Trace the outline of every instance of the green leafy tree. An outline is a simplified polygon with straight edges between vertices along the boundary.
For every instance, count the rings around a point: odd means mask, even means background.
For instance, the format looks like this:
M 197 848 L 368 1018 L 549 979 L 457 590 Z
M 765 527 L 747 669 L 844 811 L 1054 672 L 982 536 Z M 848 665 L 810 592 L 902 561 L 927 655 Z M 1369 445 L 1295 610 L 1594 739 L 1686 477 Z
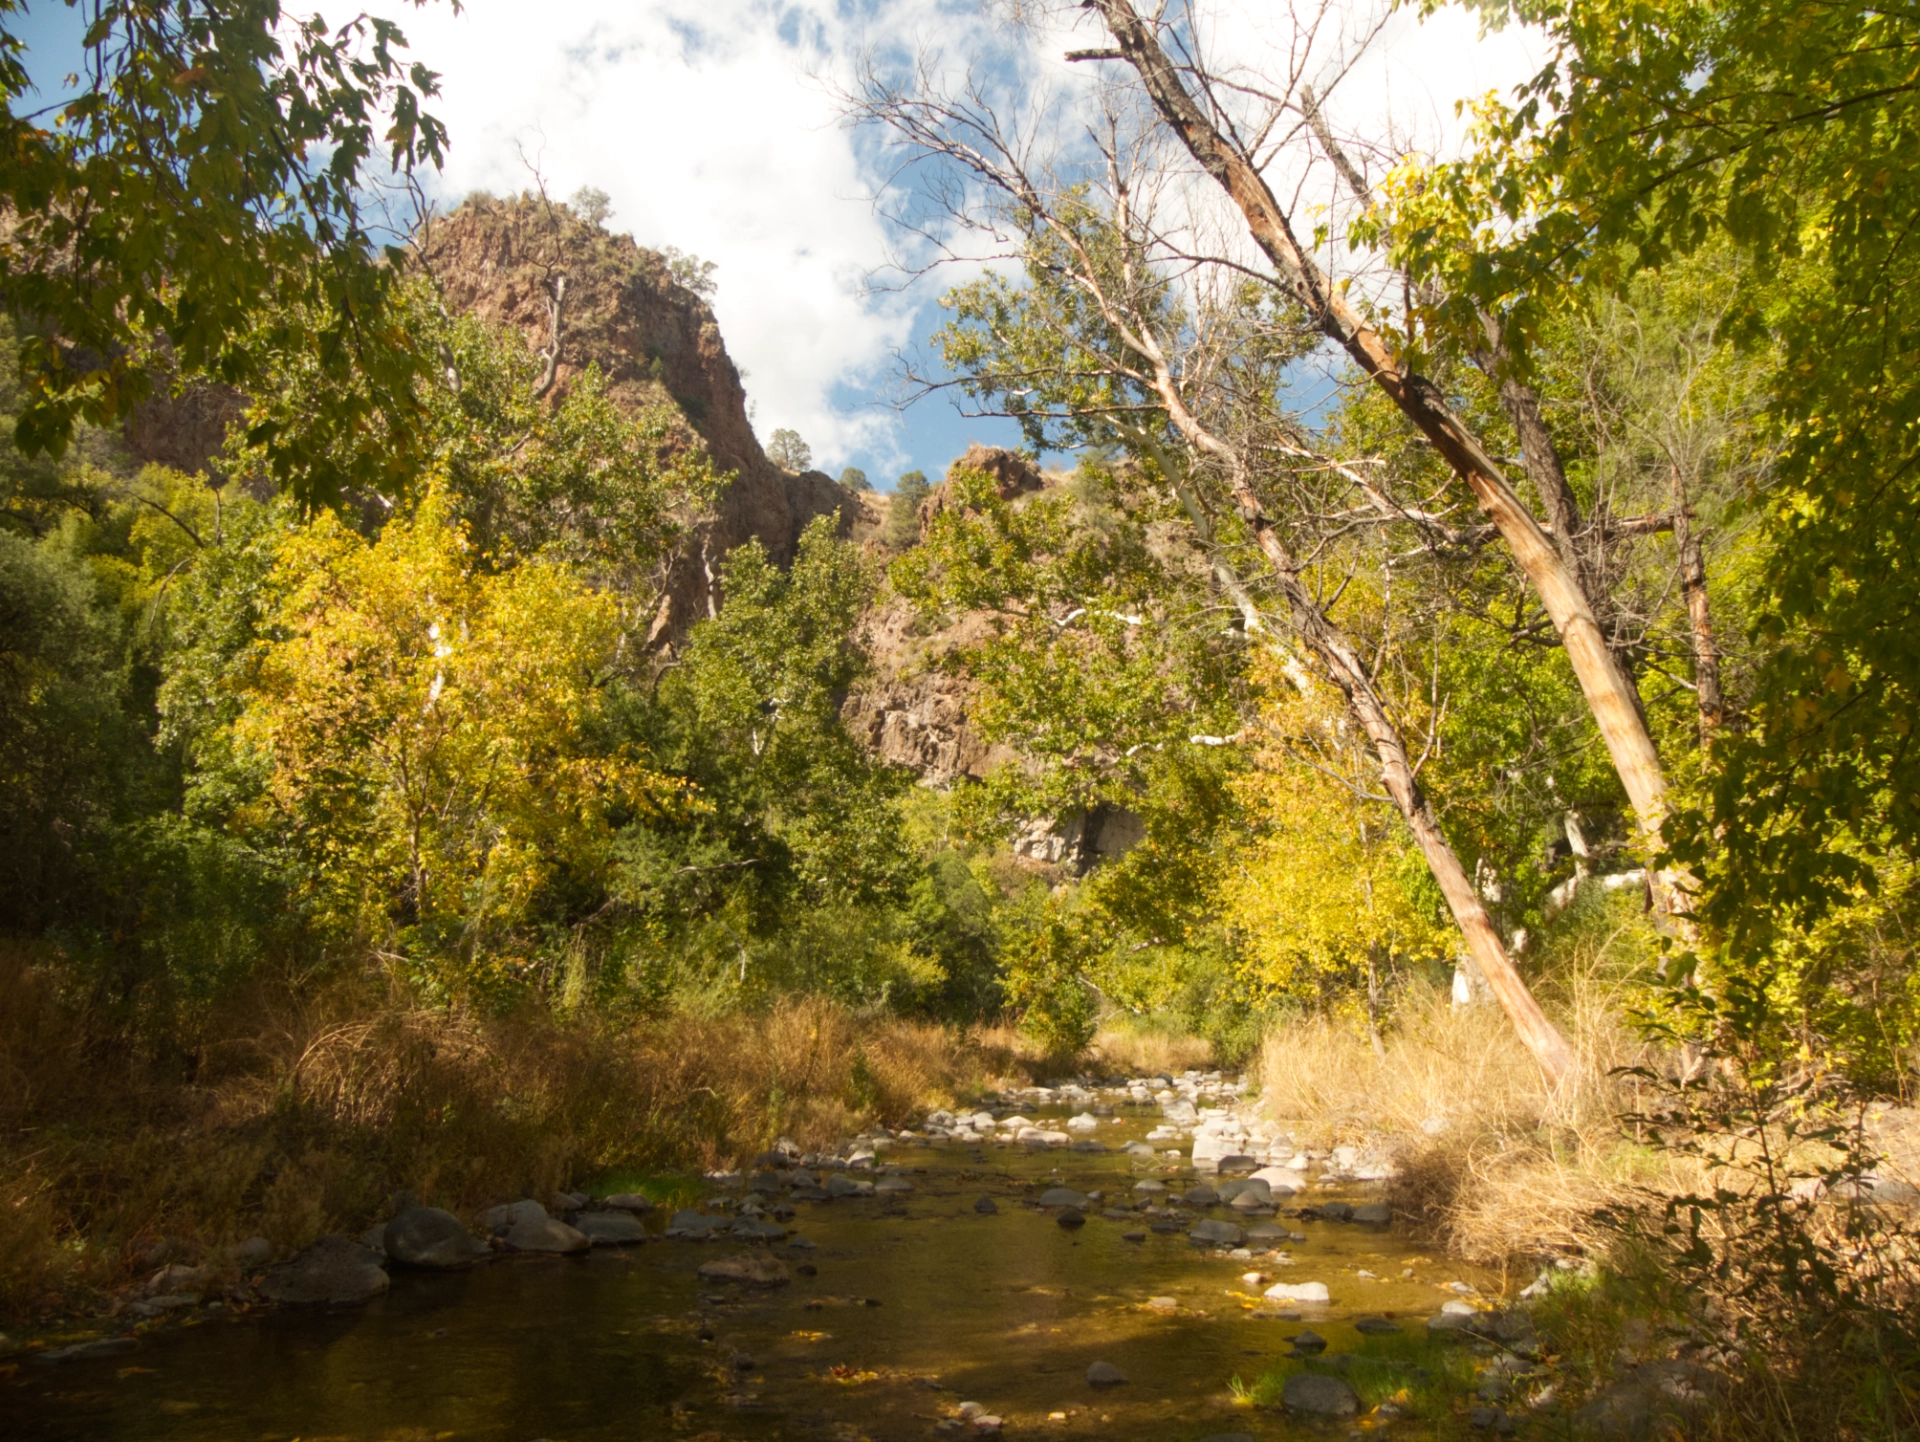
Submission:
M 872 485 L 863 469 L 849 466 L 842 470 L 838 483 L 849 491 L 859 492 L 872 490 Z
M 888 499 L 888 511 L 883 533 L 884 544 L 895 550 L 905 550 L 919 541 L 919 511 L 932 489 L 924 473 L 916 469 L 900 475 Z
M 812 460 L 810 448 L 795 430 L 788 428 L 778 428 L 772 434 L 767 447 L 767 456 L 777 464 L 789 470 L 802 471 L 810 468 Z
M 62 451 L 80 421 L 115 425 L 174 367 L 247 387 L 258 379 L 257 311 L 270 303 L 286 318 L 276 342 L 306 349 L 330 376 L 358 376 L 363 387 L 337 392 L 348 404 L 323 419 L 338 432 L 364 426 L 373 407 L 356 399 L 367 392 L 404 411 L 417 368 L 417 356 L 383 318 L 399 253 L 377 245 L 366 198 L 380 168 L 403 176 L 442 159 L 447 136 L 420 103 L 438 92 L 433 72 L 402 60 L 403 35 L 391 21 L 362 16 L 333 31 L 317 16 L 293 20 L 258 0 L 128 1 L 90 8 L 78 93 L 46 113 L 33 108 L 23 43 L 11 28 L 0 28 L 0 88 L 7 102 L 0 188 L 9 209 L 6 307 L 25 339 L 20 364 L 26 391 L 15 432 L 24 454 Z M 277 472 L 302 476 L 303 500 L 330 500 L 348 485 L 381 486 L 415 460 L 399 427 L 385 450 L 356 453 L 368 469 L 346 475 L 318 462 L 313 425 L 294 437 L 257 425 L 254 438 Z

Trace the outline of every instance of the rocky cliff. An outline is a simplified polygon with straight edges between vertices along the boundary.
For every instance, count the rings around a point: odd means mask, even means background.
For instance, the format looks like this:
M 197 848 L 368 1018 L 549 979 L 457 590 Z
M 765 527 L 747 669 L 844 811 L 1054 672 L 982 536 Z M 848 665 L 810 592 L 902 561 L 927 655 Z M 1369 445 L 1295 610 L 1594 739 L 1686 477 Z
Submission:
M 598 365 L 614 401 L 635 409 L 671 401 L 719 468 L 736 476 L 716 500 L 714 514 L 676 564 L 654 635 L 669 642 L 718 604 L 714 578 L 719 557 L 750 538 L 758 538 L 777 563 L 790 561 L 802 530 L 817 516 L 838 515 L 843 532 L 853 526 L 848 494 L 822 473 L 786 471 L 766 457 L 751 427 L 740 377 L 706 301 L 674 279 L 665 257 L 536 199 L 498 200 L 477 197 L 424 229 L 414 248 L 419 262 L 435 277 L 449 306 L 520 332 L 534 352 L 552 352 L 557 308 L 558 342 L 553 394 L 558 395 L 590 366 Z

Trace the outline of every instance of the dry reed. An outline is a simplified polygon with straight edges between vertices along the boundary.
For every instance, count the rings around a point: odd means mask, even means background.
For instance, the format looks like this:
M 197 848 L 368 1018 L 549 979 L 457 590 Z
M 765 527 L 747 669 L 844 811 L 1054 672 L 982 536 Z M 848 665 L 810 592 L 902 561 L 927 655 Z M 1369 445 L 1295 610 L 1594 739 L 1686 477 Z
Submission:
M 1622 1126 L 1621 1117 L 1640 1110 L 1639 1084 L 1620 1070 L 1661 1064 L 1662 1057 L 1623 1022 L 1620 989 L 1593 966 L 1573 973 L 1562 1000 L 1563 1024 L 1580 1060 L 1574 1077 L 1553 1091 L 1497 1006 L 1454 1007 L 1446 994 L 1422 987 L 1404 992 L 1378 1045 L 1357 1025 L 1305 1017 L 1270 1030 L 1256 1064 L 1264 1108 L 1303 1144 L 1363 1143 L 1392 1150 L 1400 1170 L 1390 1197 L 1397 1212 L 1459 1255 L 1498 1266 L 1523 1257 L 1587 1251 L 1600 1241 L 1595 1215 L 1656 1190 L 1680 1190 L 1701 1180 L 1693 1164 L 1639 1145 Z
M 1131 1025 L 1114 1018 L 1103 1024 L 1091 1042 L 1090 1057 L 1104 1071 L 1134 1076 L 1177 1075 L 1186 1070 L 1205 1067 L 1212 1061 L 1212 1045 L 1205 1039 L 1177 1029 Z
M 830 1144 L 870 1124 L 900 1125 L 927 1106 L 953 1102 L 1027 1074 L 1027 1058 L 1009 1041 L 891 1017 L 864 1017 L 819 999 L 793 998 L 760 1015 L 678 1016 L 625 1023 L 533 1013 L 496 1019 L 422 1008 L 368 977 L 310 992 L 264 987 L 229 1003 L 201 1029 L 218 1042 L 146 1048 L 54 987 L 51 976 L 16 954 L 0 956 L 0 1318 L 74 1309 L 147 1264 L 161 1247 L 191 1253 L 257 1232 L 294 1247 L 326 1231 L 359 1231 L 378 1217 L 398 1188 L 461 1212 L 514 1195 L 543 1196 L 613 1170 L 667 1171 L 732 1164 L 786 1136 L 806 1149 Z

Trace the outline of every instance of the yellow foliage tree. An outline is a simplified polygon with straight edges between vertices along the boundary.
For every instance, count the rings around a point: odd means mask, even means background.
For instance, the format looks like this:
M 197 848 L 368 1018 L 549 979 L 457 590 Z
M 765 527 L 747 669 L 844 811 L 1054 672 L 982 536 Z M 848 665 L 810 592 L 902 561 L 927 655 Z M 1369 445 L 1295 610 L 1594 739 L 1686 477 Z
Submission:
M 284 543 L 276 567 L 277 613 L 250 671 L 235 737 L 238 753 L 255 764 L 265 784 L 238 821 L 279 834 L 297 859 L 318 921 L 369 941 L 441 997 L 509 981 L 526 966 L 521 933 L 546 885 L 562 870 L 585 876 L 605 869 L 615 813 L 643 811 L 674 789 L 637 758 L 595 742 L 600 686 L 622 638 L 616 601 L 586 586 L 569 566 L 541 559 L 481 565 L 442 491 L 435 487 L 412 518 L 395 518 L 371 544 L 325 513 Z
M 1434 908 L 1420 905 L 1408 883 L 1425 873 L 1418 848 L 1367 768 L 1368 754 L 1344 724 L 1344 713 L 1324 687 L 1272 675 L 1261 717 L 1257 766 L 1236 783 L 1258 839 L 1239 859 L 1221 897 L 1227 918 L 1242 938 L 1241 954 L 1257 985 L 1349 1007 L 1361 1000 L 1377 1046 L 1383 984 L 1406 961 L 1448 954 L 1453 935 Z

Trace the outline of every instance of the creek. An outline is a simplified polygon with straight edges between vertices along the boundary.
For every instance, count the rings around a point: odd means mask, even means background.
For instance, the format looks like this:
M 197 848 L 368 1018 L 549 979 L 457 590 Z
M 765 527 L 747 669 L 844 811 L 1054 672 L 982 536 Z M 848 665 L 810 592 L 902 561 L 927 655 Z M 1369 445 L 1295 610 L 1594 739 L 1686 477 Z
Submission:
M 793 1204 L 792 1235 L 771 1248 L 793 1273 L 789 1285 L 761 1288 L 703 1280 L 696 1269 L 747 1245 L 662 1237 L 666 1208 L 651 1216 L 646 1244 L 595 1249 L 585 1257 L 511 1256 L 453 1273 L 394 1272 L 391 1290 L 366 1306 L 331 1312 L 284 1310 L 233 1316 L 202 1309 L 191 1324 L 155 1328 L 129 1353 L 49 1367 L 25 1361 L 0 1386 L 1 1434 L 27 1442 L 228 1442 L 371 1442 L 817 1438 L 829 1442 L 980 1435 L 961 1403 L 1000 1418 L 1005 1436 L 1190 1441 L 1219 1436 L 1346 1435 L 1353 1423 L 1315 1424 L 1247 1405 L 1235 1392 L 1290 1354 L 1289 1339 L 1310 1327 L 1336 1356 L 1357 1342 L 1356 1320 L 1386 1317 L 1417 1333 L 1459 1284 L 1484 1280 L 1417 1247 L 1399 1231 L 1314 1216 L 1326 1203 L 1376 1201 L 1375 1188 L 1307 1175 L 1273 1220 L 1306 1239 L 1241 1256 L 1194 1246 L 1186 1234 L 1200 1218 L 1247 1220 L 1220 1206 L 1177 1217 L 1109 1219 L 1104 1207 L 1133 1208 L 1142 1179 L 1181 1189 L 1199 1178 L 1163 1137 L 1150 1159 L 1123 1151 L 1162 1122 L 1157 1106 L 1128 1105 L 1121 1090 L 1095 1132 L 1102 1152 L 907 1138 L 881 1151 L 876 1174 L 896 1173 L 912 1190 Z M 1077 1227 L 1035 1204 L 1047 1187 L 1105 1193 Z M 1283 1283 L 1324 1282 L 1332 1300 L 1308 1306 L 1267 1301 L 1249 1271 Z M 1096 1389 L 1087 1379 L 1092 1363 L 1110 1363 L 1127 1381 Z M 1081 1106 L 1036 1105 L 1034 1123 L 1056 1126 Z M 740 1183 L 705 1187 L 701 1195 L 738 1197 Z

